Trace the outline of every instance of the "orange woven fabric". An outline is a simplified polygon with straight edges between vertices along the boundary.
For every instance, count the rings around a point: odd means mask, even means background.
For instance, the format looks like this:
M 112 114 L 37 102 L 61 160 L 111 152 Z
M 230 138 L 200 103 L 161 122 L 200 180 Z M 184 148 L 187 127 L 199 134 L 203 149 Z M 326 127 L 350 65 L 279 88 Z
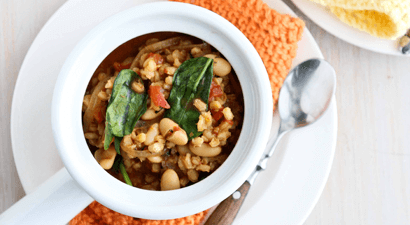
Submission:
M 111 210 L 107 208 L 95 201 L 70 221 L 69 225 L 127 225 L 196 225 L 200 224 L 207 214 L 208 210 L 187 217 L 169 220 L 153 220 L 139 219 L 124 215 Z
M 304 26 L 304 22 L 298 18 L 294 18 L 288 15 L 283 15 L 270 8 L 261 0 L 172 0 L 176 1 L 194 4 L 208 9 L 224 17 L 241 30 L 254 46 L 258 52 L 263 61 L 268 73 L 272 89 L 272 95 L 274 103 L 276 103 L 279 95 L 279 91 L 285 78 L 289 71 L 294 57 L 296 57 L 297 43 L 301 38 Z M 74 218 L 70 221 L 69 225 L 101 225 L 105 224 L 122 225 L 199 225 L 209 210 L 190 216 L 172 220 L 149 220 L 132 218 L 113 211 L 94 201 L 90 205 Z
M 282 84 L 290 69 L 293 59 L 296 55 L 297 43 L 301 38 L 305 24 L 301 19 L 291 17 L 290 15 L 284 15 L 279 13 L 272 9 L 260 0 L 171 0 L 173 1 L 189 3 L 197 5 L 210 10 L 220 15 L 229 21 L 239 29 L 250 41 L 258 52 L 263 61 L 268 73 L 271 85 L 274 105 L 276 104 Z

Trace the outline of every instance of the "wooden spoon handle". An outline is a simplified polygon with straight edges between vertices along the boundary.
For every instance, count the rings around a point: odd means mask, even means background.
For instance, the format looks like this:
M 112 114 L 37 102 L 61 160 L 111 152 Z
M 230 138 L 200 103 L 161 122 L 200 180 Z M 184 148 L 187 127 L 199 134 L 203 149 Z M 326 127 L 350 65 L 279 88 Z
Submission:
M 249 190 L 250 186 L 249 182 L 245 181 L 243 185 L 239 188 L 238 188 L 236 192 L 227 198 L 222 202 L 217 207 L 206 221 L 205 225 L 227 225 L 232 224 Z M 238 197 L 240 192 L 240 196 L 238 199 L 237 195 L 238 195 Z

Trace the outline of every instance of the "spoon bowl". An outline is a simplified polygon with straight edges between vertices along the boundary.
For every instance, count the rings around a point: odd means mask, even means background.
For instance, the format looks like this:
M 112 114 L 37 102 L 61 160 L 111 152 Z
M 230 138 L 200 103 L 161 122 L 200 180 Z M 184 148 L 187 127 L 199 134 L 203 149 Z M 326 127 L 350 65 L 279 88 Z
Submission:
M 280 91 L 278 106 L 278 108 L 281 120 L 281 130 L 288 130 L 305 126 L 314 122 L 321 117 L 328 107 L 335 92 L 336 80 L 335 72 L 332 66 L 322 59 L 310 59 L 296 66 L 288 75 Z

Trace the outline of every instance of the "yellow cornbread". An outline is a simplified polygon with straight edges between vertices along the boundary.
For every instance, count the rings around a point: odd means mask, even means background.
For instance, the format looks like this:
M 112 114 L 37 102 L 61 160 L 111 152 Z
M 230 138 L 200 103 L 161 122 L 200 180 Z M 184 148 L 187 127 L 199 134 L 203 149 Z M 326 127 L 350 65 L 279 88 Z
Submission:
M 410 27 L 410 0 L 310 0 L 319 3 L 325 6 L 329 7 L 330 11 L 336 15 L 340 20 L 354 27 L 369 33 L 374 36 L 387 39 L 395 39 L 405 34 L 405 33 Z

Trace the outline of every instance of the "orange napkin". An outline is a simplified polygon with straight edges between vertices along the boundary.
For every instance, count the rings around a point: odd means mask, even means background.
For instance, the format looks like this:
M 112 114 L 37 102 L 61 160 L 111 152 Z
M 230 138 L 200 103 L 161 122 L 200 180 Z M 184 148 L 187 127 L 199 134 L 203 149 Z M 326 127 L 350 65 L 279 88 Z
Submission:
M 261 0 L 171 0 L 173 1 L 191 3 L 208 9 L 220 15 L 231 22 L 234 25 L 248 38 L 258 52 L 263 61 L 268 73 L 271 85 L 274 104 L 277 102 L 280 88 L 290 69 L 293 59 L 296 55 L 297 47 L 297 43 L 301 38 L 305 24 L 301 19 L 281 14 L 272 9 Z
M 106 224 L 115 225 L 196 225 L 200 224 L 205 217 L 208 211 L 207 210 L 193 215 L 182 218 L 169 220 L 153 220 L 139 219 L 124 215 L 111 210 L 102 205 L 95 201 L 70 221 L 69 225 L 108 225 Z
M 292 61 L 296 55 L 297 43 L 301 38 L 304 26 L 304 22 L 298 18 L 294 18 L 288 15 L 283 15 L 270 8 L 261 0 L 235 0 L 230 1 L 226 0 L 173 0 L 176 1 L 190 3 L 206 8 L 222 16 L 228 20 L 244 33 L 257 50 L 263 61 L 268 73 L 272 89 L 272 97 L 275 104 L 278 98 L 280 88 L 291 67 Z M 132 218 L 113 211 L 94 201 L 85 209 L 69 222 L 70 225 L 108 224 L 135 225 L 196 225 L 200 224 L 207 214 L 208 210 L 187 217 L 170 220 L 149 220 Z

